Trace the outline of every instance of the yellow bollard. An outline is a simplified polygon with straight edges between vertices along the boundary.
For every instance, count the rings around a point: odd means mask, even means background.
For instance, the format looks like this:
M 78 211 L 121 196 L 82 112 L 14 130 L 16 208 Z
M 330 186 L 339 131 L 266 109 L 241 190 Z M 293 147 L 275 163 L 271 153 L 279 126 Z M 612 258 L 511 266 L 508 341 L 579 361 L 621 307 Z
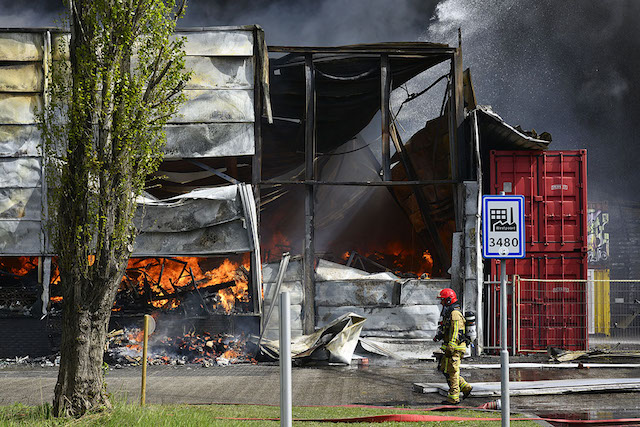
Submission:
M 141 393 L 141 397 L 140 402 L 141 406 L 145 406 L 146 390 L 147 361 L 147 352 L 149 329 L 149 321 L 150 315 L 145 315 L 144 318 L 143 344 L 142 365 L 142 372 Z

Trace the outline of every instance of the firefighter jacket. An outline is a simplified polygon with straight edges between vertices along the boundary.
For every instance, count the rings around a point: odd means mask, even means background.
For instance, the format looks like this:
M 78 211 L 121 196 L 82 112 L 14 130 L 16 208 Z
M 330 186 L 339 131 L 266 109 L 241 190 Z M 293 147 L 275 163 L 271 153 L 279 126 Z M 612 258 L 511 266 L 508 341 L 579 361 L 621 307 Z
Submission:
M 455 305 L 445 312 L 443 320 L 443 326 L 444 342 L 440 349 L 444 351 L 445 355 L 449 355 L 456 351 L 465 352 L 467 347 L 464 339 L 465 333 L 465 319 L 461 311 L 459 306 Z

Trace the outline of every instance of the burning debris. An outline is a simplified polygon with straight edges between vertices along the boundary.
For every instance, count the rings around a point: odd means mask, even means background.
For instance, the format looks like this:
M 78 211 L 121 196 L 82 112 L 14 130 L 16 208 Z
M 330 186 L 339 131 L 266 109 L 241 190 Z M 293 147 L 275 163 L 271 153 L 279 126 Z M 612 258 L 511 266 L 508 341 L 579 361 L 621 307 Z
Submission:
M 180 310 L 186 316 L 194 316 L 216 312 L 232 313 L 249 311 L 249 272 L 248 259 L 237 261 L 226 259 L 216 267 L 216 261 L 207 258 L 185 257 L 175 257 L 171 258 L 134 258 L 130 259 L 112 309 L 114 312 L 137 313 L 159 309 L 166 311 Z M 62 303 L 62 297 L 56 294 L 55 286 L 51 286 L 53 290 L 50 300 L 53 304 Z M 58 274 L 54 274 L 53 285 L 59 282 Z
M 0 257 L 0 313 L 8 314 L 7 313 L 23 315 L 27 316 L 32 314 L 33 308 L 39 309 L 39 286 L 37 280 L 37 272 L 38 262 L 36 257 Z
M 391 272 L 401 278 L 420 278 L 425 279 L 429 278 L 433 267 L 433 259 L 430 253 L 425 250 L 420 258 L 403 250 L 401 246 L 388 248 L 386 253 L 375 251 L 368 251 L 365 255 L 356 251 L 347 251 L 342 256 L 342 260 L 346 262 L 345 266 L 357 268 L 370 273 L 387 272 Z
M 199 335 L 192 331 L 180 336 L 173 336 L 153 337 L 149 338 L 148 363 L 152 365 L 174 365 L 199 364 L 205 367 L 220 366 L 243 363 L 257 363 L 249 350 L 250 344 L 247 336 L 242 335 L 238 337 L 227 334 L 220 334 L 212 335 L 206 332 Z M 134 327 L 111 331 L 108 335 L 108 341 L 105 353 L 105 362 L 113 366 L 136 365 L 141 365 L 143 333 L 142 329 Z

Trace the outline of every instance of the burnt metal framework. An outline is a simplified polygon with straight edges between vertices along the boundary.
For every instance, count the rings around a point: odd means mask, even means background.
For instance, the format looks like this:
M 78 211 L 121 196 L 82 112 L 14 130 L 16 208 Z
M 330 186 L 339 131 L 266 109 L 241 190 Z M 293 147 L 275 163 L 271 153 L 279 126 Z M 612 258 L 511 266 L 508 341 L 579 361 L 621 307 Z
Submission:
M 303 262 L 303 285 L 305 298 L 303 304 L 303 333 L 309 334 L 315 331 L 315 293 L 314 272 L 315 254 L 314 241 L 315 227 L 314 223 L 315 215 L 314 197 L 317 186 L 324 185 L 359 186 L 412 186 L 430 237 L 439 241 L 438 231 L 430 218 L 429 207 L 420 188 L 428 185 L 449 184 L 454 186 L 455 227 L 459 232 L 462 226 L 461 203 L 462 180 L 461 167 L 461 155 L 464 144 L 464 133 L 461 127 L 464 116 L 462 57 L 460 48 L 424 43 L 424 48 L 413 42 L 405 47 L 397 45 L 367 47 L 361 46 L 329 47 L 268 46 L 271 53 L 294 53 L 304 55 L 305 95 L 305 180 L 263 181 L 261 177 L 262 143 L 258 120 L 256 124 L 256 152 L 253 164 L 252 180 L 258 207 L 260 199 L 260 188 L 278 185 L 304 185 L 306 190 L 305 199 L 305 232 Z M 314 58 L 316 54 L 337 54 L 379 57 L 380 69 L 380 84 L 382 147 L 382 182 L 367 181 L 337 182 L 317 180 L 316 161 L 316 92 Z M 401 142 L 391 134 L 390 94 L 392 89 L 391 79 L 390 58 L 428 58 L 434 56 L 445 56 L 451 65 L 448 77 L 450 83 L 447 88 L 449 99 L 448 107 L 449 125 L 449 142 L 451 179 L 435 180 L 419 180 L 409 156 Z M 392 139 L 408 177 L 409 181 L 392 181 L 391 176 L 390 143 Z M 440 245 L 440 249 L 435 256 L 448 268 L 449 254 L 444 253 L 444 248 Z M 260 96 L 256 96 L 256 113 L 261 113 Z

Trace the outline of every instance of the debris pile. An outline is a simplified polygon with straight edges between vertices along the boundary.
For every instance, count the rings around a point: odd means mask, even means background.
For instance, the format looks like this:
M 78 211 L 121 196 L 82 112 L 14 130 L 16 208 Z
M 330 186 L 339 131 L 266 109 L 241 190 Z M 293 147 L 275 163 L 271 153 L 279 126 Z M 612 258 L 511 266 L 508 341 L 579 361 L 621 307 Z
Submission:
M 31 357 L 27 355 L 26 356 L 20 357 L 17 356 L 13 358 L 0 359 L 0 369 L 4 368 L 8 366 L 23 365 L 34 367 L 36 366 L 45 367 L 56 367 L 60 366 L 60 355 L 55 355 L 36 357 Z
M 173 365 L 200 364 L 204 367 L 220 366 L 243 363 L 257 363 L 247 348 L 250 344 L 245 334 L 238 337 L 226 334 L 211 335 L 208 333 L 198 334 L 193 331 L 180 336 L 172 337 L 168 336 L 149 339 L 148 363 L 152 365 Z M 108 342 L 105 354 L 105 362 L 113 366 L 138 365 L 142 363 L 142 351 L 143 331 L 138 328 L 128 328 L 113 331 L 108 334 Z

